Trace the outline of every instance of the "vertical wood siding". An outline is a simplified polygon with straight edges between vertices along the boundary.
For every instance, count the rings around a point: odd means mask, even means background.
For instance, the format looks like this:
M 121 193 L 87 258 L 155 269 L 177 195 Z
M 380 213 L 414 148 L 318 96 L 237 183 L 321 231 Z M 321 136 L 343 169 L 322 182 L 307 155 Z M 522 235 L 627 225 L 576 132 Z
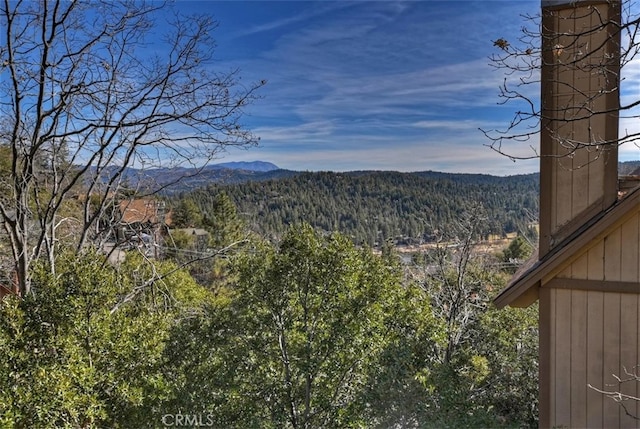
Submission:
M 542 117 L 546 119 L 541 123 L 541 173 L 540 254 L 544 255 L 561 240 L 581 225 L 577 220 L 595 210 L 603 210 L 615 201 L 617 189 L 617 145 L 601 145 L 597 142 L 615 141 L 618 133 L 618 122 L 615 108 L 618 102 L 617 83 L 617 64 L 615 52 L 620 51 L 613 26 L 602 26 L 609 19 L 616 20 L 618 6 L 604 1 L 585 5 L 573 4 L 543 11 Z M 594 67 L 599 68 L 603 73 L 593 73 Z
M 540 399 L 550 401 L 550 427 L 561 426 L 572 428 L 602 427 L 607 428 L 635 428 L 639 426 L 638 420 L 629 417 L 616 402 L 588 387 L 589 383 L 599 389 L 619 391 L 633 396 L 637 395 L 636 382 L 618 384 L 614 374 L 624 378 L 625 370 L 631 371 L 638 362 L 640 323 L 638 316 L 640 309 L 638 296 L 634 294 L 613 293 L 564 289 L 549 289 L 551 321 L 549 328 L 549 348 L 542 348 L 541 353 L 549 353 L 550 365 L 549 397 Z M 639 409 L 636 401 L 627 401 L 629 412 L 637 416 Z
M 625 371 L 634 371 L 640 360 L 640 213 L 634 212 L 600 239 L 594 242 L 570 263 L 559 271 L 556 278 L 579 279 L 601 281 L 605 290 L 608 282 L 634 282 L 639 284 L 638 294 L 564 289 L 551 289 L 549 299 L 539 304 L 548 306 L 550 321 L 548 329 L 548 347 L 540 352 L 550 354 L 546 357 L 552 361 L 549 376 L 550 426 L 559 426 L 587 428 L 592 427 L 640 427 L 640 421 L 627 416 L 623 408 L 611 399 L 589 388 L 588 384 L 604 390 L 620 391 L 626 395 L 639 396 L 640 390 L 636 382 L 618 384 L 614 375 L 625 378 Z M 637 401 L 626 401 L 630 414 L 640 416 L 640 408 Z
M 556 276 L 560 278 L 567 278 L 602 281 L 640 282 L 640 213 L 636 211 L 628 216 L 621 224 L 617 226 L 602 238 L 590 244 L 568 265 L 560 270 Z M 636 292 L 640 293 L 640 289 Z

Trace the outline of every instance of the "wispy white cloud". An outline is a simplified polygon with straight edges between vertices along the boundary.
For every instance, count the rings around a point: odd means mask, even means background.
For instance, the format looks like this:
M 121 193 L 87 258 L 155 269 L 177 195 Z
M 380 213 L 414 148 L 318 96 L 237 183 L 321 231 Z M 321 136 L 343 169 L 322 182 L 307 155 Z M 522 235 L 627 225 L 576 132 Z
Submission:
M 475 120 L 466 120 L 422 120 L 414 123 L 413 126 L 418 128 L 431 129 L 437 129 L 453 131 L 458 131 L 463 129 L 468 130 L 475 130 L 504 125 L 501 123 L 496 124 Z
M 257 35 L 261 33 L 278 30 L 291 25 L 317 18 L 328 12 L 333 12 L 348 7 L 348 3 L 344 2 L 321 2 L 318 7 L 314 7 L 305 9 L 301 12 L 280 18 L 264 23 L 249 26 L 245 28 L 239 29 L 230 34 L 230 37 L 244 37 Z
M 390 2 L 340 2 L 341 11 L 313 4 L 295 14 L 253 25 L 236 34 L 256 38 L 268 32 L 273 36 L 267 49 L 239 64 L 245 76 L 251 79 L 267 79 L 268 83 L 262 94 L 264 98 L 250 107 L 247 122 L 262 140 L 260 150 L 237 154 L 245 159 L 264 157 L 287 168 L 326 169 L 372 168 L 402 170 L 445 169 L 453 172 L 457 167 L 475 172 L 490 171 L 503 174 L 511 167 L 518 173 L 519 168 L 486 147 L 488 142 L 478 128 L 501 128 L 509 122 L 513 110 L 498 106 L 498 88 L 504 76 L 488 65 L 488 57 L 493 51 L 492 40 L 519 31 L 521 23 L 518 14 L 539 7 L 539 2 L 532 0 L 520 2 L 502 2 L 488 6 L 486 2 Z M 538 90 L 533 87 L 524 89 L 536 97 Z
M 491 41 L 503 37 L 515 42 L 524 23 L 519 14 L 537 14 L 539 1 L 527 0 L 516 2 L 443 2 L 361 2 L 319 3 L 288 16 L 248 27 L 237 34 L 251 37 L 278 33 L 268 49 L 244 61 L 241 68 L 255 78 L 266 78 L 269 82 L 260 101 L 250 109 L 255 125 L 253 129 L 262 139 L 261 149 L 229 155 L 247 160 L 265 158 L 286 168 L 315 170 L 390 169 L 405 171 L 432 170 L 513 174 L 537 170 L 538 160 L 513 162 L 485 146 L 490 142 L 478 129 L 505 130 L 515 112 L 524 106 L 514 102 L 500 107 L 498 94 L 505 75 L 491 66 L 488 57 L 496 51 Z M 640 62 L 632 62 L 623 70 L 622 101 L 628 103 L 640 99 Z M 506 153 L 520 157 L 534 157 L 539 137 L 533 135 L 528 143 L 506 142 L 503 148 Z M 640 109 L 635 109 L 620 121 L 620 131 L 640 132 Z M 631 143 L 620 148 L 620 160 L 640 159 L 640 149 Z M 537 105 L 540 85 L 532 84 L 516 88 Z M 523 131 L 535 131 L 536 123 L 525 124 Z M 511 83 L 518 83 L 517 76 L 511 76 Z
M 333 133 L 335 129 L 335 125 L 330 121 L 319 121 L 317 122 L 307 122 L 290 126 L 267 126 L 254 129 L 255 133 L 260 136 L 262 140 L 273 141 L 296 141 L 330 137 Z

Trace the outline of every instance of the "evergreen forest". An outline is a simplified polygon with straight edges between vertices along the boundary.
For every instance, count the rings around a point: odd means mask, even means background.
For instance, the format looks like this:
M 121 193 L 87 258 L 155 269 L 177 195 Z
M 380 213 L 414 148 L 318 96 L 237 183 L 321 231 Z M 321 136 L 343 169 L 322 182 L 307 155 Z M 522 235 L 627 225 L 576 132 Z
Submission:
M 213 184 L 182 195 L 183 198 L 190 198 L 205 212 L 210 210 L 216 195 L 220 192 L 226 193 L 236 206 L 243 219 L 255 232 L 267 237 L 281 237 L 290 225 L 306 222 L 318 229 L 327 232 L 338 231 L 352 238 L 356 244 L 378 246 L 389 240 L 396 244 L 420 244 L 436 241 L 455 226 L 463 214 L 481 208 L 486 217 L 479 230 L 479 239 L 505 236 L 510 233 L 528 234 L 531 226 L 537 224 L 538 202 L 538 174 L 505 177 L 429 172 L 408 173 L 390 172 L 305 172 L 284 178 L 228 184 Z

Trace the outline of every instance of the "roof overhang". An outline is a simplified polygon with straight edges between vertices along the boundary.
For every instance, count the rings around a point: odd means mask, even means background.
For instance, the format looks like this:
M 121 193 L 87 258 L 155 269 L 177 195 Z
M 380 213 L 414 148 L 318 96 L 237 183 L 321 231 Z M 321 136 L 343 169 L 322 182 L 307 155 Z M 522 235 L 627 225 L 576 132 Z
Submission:
M 623 199 L 617 202 L 607 210 L 599 213 L 593 217 L 586 223 L 556 246 L 541 259 L 529 265 L 521 273 L 517 273 L 507 286 L 498 295 L 494 300 L 495 305 L 500 309 L 508 305 L 515 307 L 527 307 L 538 299 L 538 290 L 543 280 L 551 276 L 567 263 L 578 256 L 580 252 L 590 244 L 607 235 L 628 216 L 633 215 L 640 204 L 640 188 L 630 193 Z

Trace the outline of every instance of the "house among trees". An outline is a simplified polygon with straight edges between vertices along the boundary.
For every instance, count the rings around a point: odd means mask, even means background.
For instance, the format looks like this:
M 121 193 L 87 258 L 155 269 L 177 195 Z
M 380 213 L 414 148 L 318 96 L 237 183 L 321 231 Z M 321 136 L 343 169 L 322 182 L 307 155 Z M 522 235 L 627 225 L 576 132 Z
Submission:
M 523 307 L 539 302 L 539 339 L 540 427 L 638 427 L 640 411 L 637 400 L 625 398 L 640 396 L 640 388 L 635 377 L 640 359 L 640 189 L 618 184 L 617 164 L 620 52 L 620 1 L 543 1 L 541 161 L 540 172 L 540 233 L 538 254 L 513 279 L 494 301 L 498 307 L 510 306 Z
M 192 247 L 196 250 L 201 251 L 206 251 L 208 247 L 209 239 L 209 233 L 206 229 L 200 228 L 188 227 L 190 228 L 177 228 L 169 231 L 170 234 L 181 234 L 185 237 L 187 237 L 190 239 Z
M 161 239 L 161 233 L 162 227 L 166 225 L 168 221 L 164 202 L 151 198 L 140 199 L 122 200 L 118 205 L 120 216 L 120 220 L 117 226 L 116 236 L 119 243 L 123 243 L 127 246 L 144 248 L 148 256 L 155 256 L 155 250 Z

